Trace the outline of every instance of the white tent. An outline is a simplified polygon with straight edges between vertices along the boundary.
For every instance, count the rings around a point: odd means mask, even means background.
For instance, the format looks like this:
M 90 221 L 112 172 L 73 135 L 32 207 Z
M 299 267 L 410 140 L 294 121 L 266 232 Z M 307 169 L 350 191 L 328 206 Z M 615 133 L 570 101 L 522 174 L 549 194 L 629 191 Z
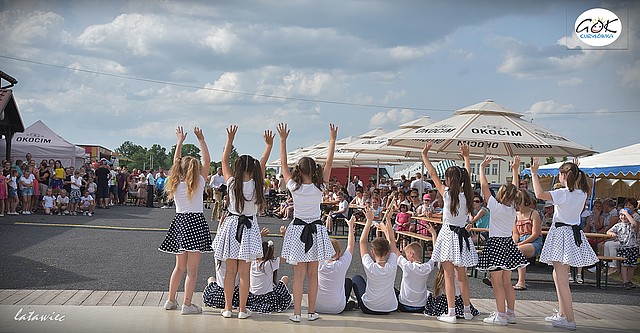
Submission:
M 602 197 L 611 196 L 629 196 L 640 197 L 640 142 L 629 146 L 620 148 L 591 156 L 579 159 L 580 169 L 584 171 L 586 175 L 593 179 L 594 177 L 598 179 L 596 183 L 596 196 Z M 558 175 L 558 169 L 563 162 L 559 162 L 542 166 L 538 169 L 538 176 L 553 178 Z M 530 169 L 525 169 L 522 174 L 531 175 Z
M 11 146 L 12 150 L 11 154 L 14 160 L 20 159 L 24 160 L 27 153 L 31 153 L 33 159 L 38 163 L 44 159 L 48 160 L 51 159 L 60 160 L 65 167 L 70 166 L 79 167 L 83 165 L 84 161 L 85 153 L 84 149 L 69 142 L 57 134 L 41 121 L 39 120 L 34 123 L 25 129 L 24 133 L 15 133 Z M 0 159 L 6 159 L 4 140 L 0 140 Z

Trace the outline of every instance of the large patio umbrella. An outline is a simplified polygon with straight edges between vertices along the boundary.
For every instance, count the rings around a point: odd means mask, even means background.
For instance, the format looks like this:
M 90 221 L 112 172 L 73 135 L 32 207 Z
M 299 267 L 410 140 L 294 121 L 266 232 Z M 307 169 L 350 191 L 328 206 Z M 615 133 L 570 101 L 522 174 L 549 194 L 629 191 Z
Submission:
M 412 148 L 422 149 L 427 141 L 432 141 L 432 152 L 459 153 L 459 146 L 465 143 L 469 144 L 471 154 L 480 155 L 512 156 L 516 155 L 532 156 L 580 156 L 593 153 L 594 150 L 572 141 L 559 134 L 550 131 L 540 126 L 522 119 L 523 115 L 509 110 L 497 104 L 491 100 L 487 100 L 456 111 L 452 117 L 417 129 L 412 129 L 391 140 L 391 145 Z

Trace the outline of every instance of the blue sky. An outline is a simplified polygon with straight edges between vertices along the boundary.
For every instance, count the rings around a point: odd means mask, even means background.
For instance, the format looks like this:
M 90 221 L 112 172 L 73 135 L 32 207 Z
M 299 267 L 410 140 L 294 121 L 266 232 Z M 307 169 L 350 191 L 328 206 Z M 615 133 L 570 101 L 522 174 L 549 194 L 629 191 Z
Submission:
M 0 68 L 20 81 L 13 89 L 26 127 L 40 119 L 66 139 L 76 144 L 98 144 L 114 150 L 126 140 L 148 147 L 156 143 L 168 148 L 175 143 L 175 126 L 203 127 L 214 160 L 219 160 L 226 136 L 224 128 L 233 123 L 240 127 L 236 142 L 237 151 L 258 156 L 262 153 L 261 132 L 285 121 L 292 128 L 289 150 L 327 140 L 329 122 L 339 125 L 339 137 L 361 134 L 378 126 L 390 131 L 402 123 L 426 115 L 437 121 L 449 117 L 456 110 L 487 99 L 524 114 L 527 119 L 600 152 L 639 142 L 640 106 L 640 5 L 635 1 L 348 1 L 296 1 L 0 1 Z M 623 34 L 613 46 L 619 50 L 575 50 L 575 46 L 585 46 L 567 31 L 580 13 L 595 6 L 610 9 L 623 20 Z M 165 83 L 145 82 L 124 77 L 158 81 Z M 277 143 L 271 159 L 277 158 Z

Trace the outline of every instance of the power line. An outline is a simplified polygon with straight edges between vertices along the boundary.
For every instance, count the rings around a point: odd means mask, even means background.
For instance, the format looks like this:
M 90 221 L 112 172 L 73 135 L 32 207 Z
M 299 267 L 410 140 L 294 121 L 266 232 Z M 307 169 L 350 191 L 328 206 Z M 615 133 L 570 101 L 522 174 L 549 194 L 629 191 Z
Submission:
M 91 74 L 118 78 L 143 82 L 194 89 L 206 90 L 246 96 L 269 98 L 276 99 L 294 101 L 359 107 L 393 109 L 407 109 L 420 111 L 443 112 L 453 112 L 457 110 L 447 109 L 431 108 L 404 106 L 357 103 L 328 100 L 281 96 L 223 89 L 219 88 L 205 87 L 186 84 L 138 77 L 84 69 L 72 68 L 65 66 L 8 56 L 4 55 L 0 55 L 1 58 L 22 62 L 51 67 L 65 70 L 69 70 Z M 594 112 L 580 111 L 566 111 L 564 112 L 559 112 L 540 114 L 535 115 L 537 116 L 568 115 L 594 115 Z M 640 110 L 609 110 L 603 113 L 612 114 L 640 113 Z M 523 113 L 529 115 L 533 114 L 533 111 L 524 111 Z

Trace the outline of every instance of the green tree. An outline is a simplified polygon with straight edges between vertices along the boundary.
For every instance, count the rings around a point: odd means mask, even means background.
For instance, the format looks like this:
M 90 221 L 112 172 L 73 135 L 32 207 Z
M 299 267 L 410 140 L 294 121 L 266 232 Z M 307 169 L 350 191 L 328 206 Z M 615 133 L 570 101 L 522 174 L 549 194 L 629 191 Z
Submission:
M 170 165 L 169 161 L 170 159 L 167 154 L 166 148 L 161 146 L 155 143 L 148 151 L 149 158 L 150 162 L 149 163 L 153 162 L 152 168 L 156 170 L 161 167 L 167 169 Z
M 130 158 L 135 154 L 140 152 L 142 151 L 146 151 L 146 148 L 143 147 L 139 145 L 137 145 L 130 141 L 124 141 L 121 146 L 115 149 L 115 151 L 119 153 L 122 157 L 123 156 Z
M 182 157 L 187 156 L 191 156 L 196 158 L 199 160 L 201 159 L 200 150 L 196 145 L 192 144 L 183 144 L 181 154 Z M 175 153 L 176 145 L 173 145 L 170 152 L 169 157 L 170 155 L 169 159 L 172 160 Z
M 232 169 L 232 171 L 235 165 L 235 162 L 239 156 L 235 146 L 232 145 L 229 159 L 228 163 L 229 162 Z
M 552 157 L 547 157 L 546 160 L 546 164 L 551 164 L 556 162 L 556 161 L 555 157 L 551 156 Z

